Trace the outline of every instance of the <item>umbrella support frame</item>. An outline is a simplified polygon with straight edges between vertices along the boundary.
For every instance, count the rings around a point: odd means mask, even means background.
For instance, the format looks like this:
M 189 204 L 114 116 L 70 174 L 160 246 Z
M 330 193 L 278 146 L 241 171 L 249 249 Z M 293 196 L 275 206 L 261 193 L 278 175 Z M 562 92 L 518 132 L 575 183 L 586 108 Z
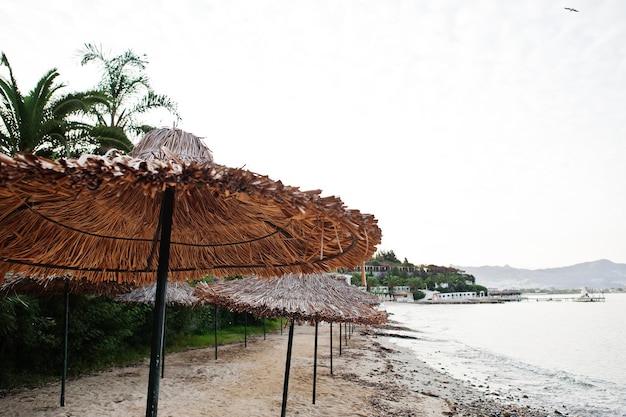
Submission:
M 172 222 L 174 207 L 174 190 L 170 187 L 165 190 L 162 203 L 159 222 L 161 227 L 161 235 L 159 249 L 159 257 L 157 271 L 157 278 L 156 295 L 154 308 L 153 329 L 150 366 L 148 386 L 148 393 L 146 413 L 146 417 L 156 417 L 158 409 L 158 398 L 160 374 L 160 366 L 162 358 L 163 338 L 165 319 L 165 301 L 169 263 Z

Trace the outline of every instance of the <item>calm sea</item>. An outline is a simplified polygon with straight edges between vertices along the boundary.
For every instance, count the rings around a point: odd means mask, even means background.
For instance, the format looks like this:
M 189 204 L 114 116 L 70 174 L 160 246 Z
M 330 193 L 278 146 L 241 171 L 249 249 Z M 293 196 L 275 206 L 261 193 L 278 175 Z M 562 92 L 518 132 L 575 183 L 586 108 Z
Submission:
M 417 339 L 393 338 L 395 343 L 413 350 L 417 358 L 459 379 L 467 381 L 489 392 L 500 392 L 499 398 L 512 398 L 525 404 L 551 407 L 565 414 L 580 416 L 626 416 L 626 294 L 605 294 L 606 302 L 581 303 L 569 301 L 534 301 L 508 302 L 503 304 L 441 305 L 425 305 L 410 303 L 386 303 L 382 306 L 391 314 L 391 319 L 417 331 Z

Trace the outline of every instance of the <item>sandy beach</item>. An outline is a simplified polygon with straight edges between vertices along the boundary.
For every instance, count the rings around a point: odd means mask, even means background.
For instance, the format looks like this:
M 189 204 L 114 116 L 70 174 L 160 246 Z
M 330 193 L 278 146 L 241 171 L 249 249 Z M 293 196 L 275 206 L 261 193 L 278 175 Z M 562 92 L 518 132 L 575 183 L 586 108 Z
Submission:
M 314 326 L 306 324 L 295 326 L 286 416 L 443 416 L 546 416 L 546 411 L 528 409 L 520 405 L 495 403 L 475 388 L 453 379 L 429 367 L 406 352 L 397 349 L 393 342 L 394 327 L 392 323 L 380 328 L 357 326 L 339 355 L 338 325 L 333 326 L 332 376 L 330 372 L 330 341 L 328 323 L 319 325 L 316 397 L 313 405 Z M 165 375 L 160 384 L 158 415 L 166 417 L 225 416 L 280 416 L 282 400 L 288 333 L 287 328 L 283 333 L 277 332 L 249 339 L 246 348 L 243 343 L 219 346 L 217 361 L 213 347 L 166 354 Z M 117 416 L 145 416 L 148 374 L 148 360 L 131 367 L 119 368 L 66 381 L 66 407 L 59 407 L 60 382 L 33 389 L 18 390 L 0 399 L 0 416 L 20 417 Z

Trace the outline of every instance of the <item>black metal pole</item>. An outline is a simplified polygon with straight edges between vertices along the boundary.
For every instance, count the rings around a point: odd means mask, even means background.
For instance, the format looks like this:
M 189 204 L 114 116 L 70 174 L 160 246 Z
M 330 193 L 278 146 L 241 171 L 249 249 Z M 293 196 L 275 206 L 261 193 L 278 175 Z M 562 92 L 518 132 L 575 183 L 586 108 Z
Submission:
M 347 348 L 348 344 L 348 324 L 346 323 L 344 323 L 345 329 L 344 328 L 345 345 Z
M 174 190 L 170 187 L 164 191 L 160 216 L 161 232 L 159 251 L 159 257 L 157 271 L 157 281 L 153 323 L 153 329 L 147 402 L 146 417 L 156 417 L 158 409 L 159 378 L 160 376 L 159 371 L 161 359 L 165 316 L 165 299 L 167 283 L 167 278 L 169 266 L 170 243 L 174 205 Z
M 288 340 L 288 345 L 286 363 L 284 382 L 283 395 L 281 413 L 281 417 L 286 417 L 286 408 L 288 393 L 289 377 L 291 358 L 293 341 L 294 325 L 294 320 L 291 320 L 289 333 Z
M 342 353 L 342 325 L 343 324 L 339 323 L 339 354 L 341 357 Z
M 283 320 L 281 316 L 280 321 L 280 333 L 282 336 L 283 332 Z
M 67 375 L 68 357 L 68 341 L 69 319 L 69 281 L 67 278 L 65 281 L 64 298 L 65 303 L 64 312 L 64 336 L 63 349 L 64 353 L 63 360 L 62 379 L 61 384 L 60 407 L 65 407 L 65 388 Z
M 164 376 L 165 362 L 165 354 L 166 334 L 166 330 L 167 324 L 166 326 L 167 320 L 167 307 L 166 310 L 164 314 L 164 326 L 162 347 L 161 358 L 162 358 L 161 365 L 161 378 L 165 377 Z
M 318 323 L 316 320 L 315 325 L 315 331 L 314 352 L 314 366 L 313 383 L 312 404 L 315 404 L 316 392 L 316 381 L 317 369 L 317 365 L 318 337 Z
M 215 360 L 219 359 L 218 358 L 218 307 L 219 306 L 215 305 L 214 312 L 214 340 Z
M 330 373 L 332 376 L 333 372 L 333 355 L 332 344 L 333 340 L 332 329 L 332 321 L 330 324 Z
M 245 323 L 244 328 L 244 347 L 248 348 L 247 347 L 247 333 L 248 317 L 247 312 L 244 312 L 245 321 L 243 322 Z

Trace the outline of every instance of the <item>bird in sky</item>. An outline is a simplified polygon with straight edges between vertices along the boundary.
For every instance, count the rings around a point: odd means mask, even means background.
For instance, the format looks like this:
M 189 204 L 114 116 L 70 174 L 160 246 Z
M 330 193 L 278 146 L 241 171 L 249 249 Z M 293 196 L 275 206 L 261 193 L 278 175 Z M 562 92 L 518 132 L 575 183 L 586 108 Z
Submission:
M 578 10 L 570 7 L 565 7 L 563 8 L 571 12 L 579 12 Z

